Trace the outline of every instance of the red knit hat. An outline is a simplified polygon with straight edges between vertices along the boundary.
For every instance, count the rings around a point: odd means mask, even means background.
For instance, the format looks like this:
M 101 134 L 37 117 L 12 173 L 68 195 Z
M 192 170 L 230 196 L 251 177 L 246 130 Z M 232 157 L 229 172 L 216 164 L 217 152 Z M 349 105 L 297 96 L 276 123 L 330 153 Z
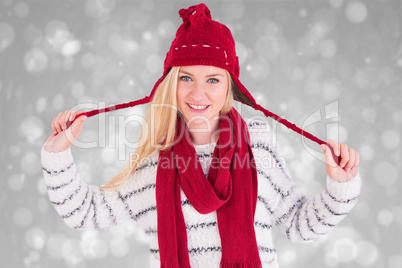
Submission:
M 162 76 L 153 89 L 150 96 L 152 98 L 154 92 L 159 84 L 166 76 L 172 67 L 177 66 L 205 65 L 218 67 L 227 70 L 233 79 L 237 87 L 234 91 L 234 99 L 239 101 L 252 107 L 256 105 L 255 100 L 239 80 L 239 61 L 236 55 L 235 44 L 234 40 L 230 31 L 225 25 L 211 19 L 210 11 L 205 4 L 191 6 L 187 9 L 182 9 L 178 12 L 183 20 L 183 24 L 179 28 L 168 52 L 164 64 L 164 71 Z
M 94 110 L 80 114 L 90 117 L 99 113 L 106 112 L 147 103 L 151 101 L 158 86 L 165 78 L 172 67 L 177 66 L 204 65 L 219 67 L 227 70 L 230 74 L 235 83 L 233 93 L 234 99 L 255 109 L 263 112 L 267 117 L 271 117 L 287 127 L 319 144 L 326 144 L 331 150 L 335 161 L 339 163 L 339 157 L 334 154 L 330 145 L 286 120 L 262 107 L 257 103 L 247 89 L 239 80 L 239 61 L 236 53 L 234 40 L 230 31 L 225 25 L 211 19 L 210 11 L 206 5 L 202 3 L 179 11 L 180 16 L 183 20 L 182 24 L 179 28 L 164 61 L 164 70 L 163 74 L 154 86 L 149 96 L 139 100 L 117 105 L 99 110 Z

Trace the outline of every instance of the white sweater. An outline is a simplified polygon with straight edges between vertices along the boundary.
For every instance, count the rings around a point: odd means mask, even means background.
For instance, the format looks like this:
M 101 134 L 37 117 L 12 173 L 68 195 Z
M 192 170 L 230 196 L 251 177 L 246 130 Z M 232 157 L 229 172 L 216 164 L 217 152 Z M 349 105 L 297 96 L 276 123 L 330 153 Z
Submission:
M 261 121 L 252 121 L 248 123 L 253 153 L 257 164 L 258 182 L 258 196 L 255 217 L 255 230 L 260 257 L 264 268 L 278 267 L 277 258 L 271 235 L 271 229 L 275 224 L 291 241 L 314 241 L 324 237 L 331 229 L 343 219 L 356 203 L 360 192 L 361 179 L 359 174 L 346 183 L 339 183 L 326 176 L 326 189 L 308 200 L 292 180 L 272 140 L 275 140 L 267 125 Z M 116 225 L 130 219 L 137 221 L 150 238 L 150 263 L 152 268 L 160 268 L 157 231 L 157 218 L 155 190 L 158 151 L 154 151 L 143 165 L 136 170 L 128 182 L 115 195 L 102 191 L 98 186 L 88 185 L 79 175 L 70 149 L 57 153 L 48 152 L 42 148 L 41 155 L 43 171 L 50 200 L 65 223 L 73 228 L 81 230 L 93 230 Z M 191 268 L 219 267 L 222 253 L 216 211 L 205 215 L 197 212 L 189 202 L 182 190 L 181 192 L 182 208 L 187 228 L 188 248 Z M 215 145 L 215 143 L 195 146 L 203 171 L 207 176 Z

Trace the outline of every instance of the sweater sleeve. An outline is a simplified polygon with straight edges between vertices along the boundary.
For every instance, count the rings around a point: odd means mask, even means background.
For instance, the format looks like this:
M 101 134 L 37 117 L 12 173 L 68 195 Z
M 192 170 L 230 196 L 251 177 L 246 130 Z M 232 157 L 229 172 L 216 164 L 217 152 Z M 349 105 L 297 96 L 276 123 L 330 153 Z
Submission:
M 121 199 L 120 191 L 113 193 L 104 191 L 98 186 L 93 186 L 80 179 L 70 148 L 64 151 L 56 153 L 46 151 L 42 145 L 41 154 L 42 169 L 50 201 L 53 205 L 58 213 L 67 225 L 75 229 L 82 230 L 93 230 L 116 225 L 130 219 L 129 213 Z
M 304 195 L 299 187 L 294 183 L 284 160 L 280 153 L 280 149 L 274 133 L 270 131 L 269 125 L 264 122 L 252 122 L 248 124 L 250 136 L 254 154 L 260 159 L 265 159 L 270 165 L 257 165 L 258 175 L 263 178 L 259 181 L 259 185 L 265 188 L 259 191 L 259 198 L 263 199 L 275 225 L 292 241 L 303 242 L 314 241 L 324 238 L 352 209 L 357 202 L 360 193 L 361 183 L 360 173 L 347 182 L 339 183 L 326 176 L 326 187 L 316 195 L 309 199 Z

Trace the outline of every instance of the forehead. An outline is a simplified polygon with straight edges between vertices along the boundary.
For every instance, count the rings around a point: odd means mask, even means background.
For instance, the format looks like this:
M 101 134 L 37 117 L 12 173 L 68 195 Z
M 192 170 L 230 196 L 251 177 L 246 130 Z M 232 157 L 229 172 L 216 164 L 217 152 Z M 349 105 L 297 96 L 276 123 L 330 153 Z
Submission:
M 226 70 L 218 67 L 212 66 L 197 65 L 193 65 L 191 66 L 184 66 L 180 67 L 180 71 L 190 73 L 196 75 L 202 75 L 215 74 L 219 74 L 226 75 Z

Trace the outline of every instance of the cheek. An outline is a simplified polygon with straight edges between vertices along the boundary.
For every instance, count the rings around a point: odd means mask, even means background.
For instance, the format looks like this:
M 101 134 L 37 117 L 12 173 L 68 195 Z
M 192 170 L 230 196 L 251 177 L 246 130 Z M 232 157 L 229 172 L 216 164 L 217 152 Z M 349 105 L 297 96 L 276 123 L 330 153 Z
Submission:
M 185 98 L 185 94 L 184 94 L 183 90 L 181 90 L 177 89 L 176 99 L 178 106 L 181 106 Z
M 220 109 L 222 108 L 225 102 L 227 93 L 227 89 L 223 88 L 224 89 L 219 90 L 214 97 L 214 98 Z

